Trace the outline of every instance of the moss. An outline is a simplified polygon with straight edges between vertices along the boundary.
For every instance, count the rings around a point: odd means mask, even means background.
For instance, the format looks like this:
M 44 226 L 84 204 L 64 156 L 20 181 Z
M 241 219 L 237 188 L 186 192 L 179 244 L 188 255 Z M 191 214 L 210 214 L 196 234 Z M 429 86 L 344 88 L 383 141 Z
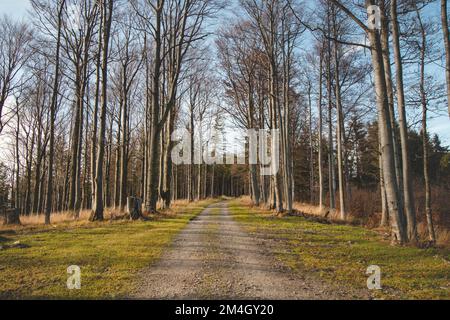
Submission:
M 0 250 L 0 298 L 14 299 L 21 298 L 34 299 L 45 298 L 84 299 L 125 298 L 136 286 L 138 271 L 150 264 L 161 256 L 162 251 L 170 244 L 173 238 L 191 220 L 213 201 L 205 201 L 175 209 L 175 214 L 147 222 L 109 222 L 81 225 L 62 224 L 52 231 L 47 228 L 0 233 L 0 245 L 8 245 L 17 241 L 29 247 L 22 249 L 12 249 Z M 82 286 L 81 290 L 68 290 L 66 283 L 68 276 L 66 269 L 71 265 L 80 265 Z
M 375 297 L 385 299 L 450 299 L 450 274 L 449 249 L 421 249 L 413 247 L 402 247 L 392 246 L 377 233 L 366 228 L 345 225 L 323 224 L 299 217 L 276 217 L 270 212 L 258 209 L 252 209 L 243 205 L 239 200 L 230 202 L 230 211 L 235 219 L 245 227 L 248 232 L 260 233 L 269 238 L 276 239 L 274 253 L 289 266 L 295 270 L 313 272 L 326 281 L 337 283 L 341 286 L 365 290 L 367 278 L 366 271 L 369 265 L 377 265 L 381 267 L 383 290 L 374 292 Z

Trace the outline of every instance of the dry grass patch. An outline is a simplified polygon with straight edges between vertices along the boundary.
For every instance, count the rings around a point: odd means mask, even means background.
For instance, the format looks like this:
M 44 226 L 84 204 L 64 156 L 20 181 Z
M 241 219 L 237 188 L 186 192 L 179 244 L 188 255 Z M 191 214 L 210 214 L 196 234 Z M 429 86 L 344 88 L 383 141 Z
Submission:
M 184 228 L 191 219 L 203 211 L 214 200 L 207 200 L 183 206 L 179 205 L 173 208 L 171 212 L 163 213 L 149 221 L 108 221 L 91 223 L 84 219 L 77 221 L 62 221 L 51 226 L 31 225 L 0 230 L 0 246 L 4 247 L 0 252 L 0 298 L 7 299 L 101 299 L 124 298 L 136 288 L 137 275 L 140 270 L 158 259 L 177 233 Z M 77 265 L 81 267 L 82 290 L 68 290 L 66 284 L 68 276 L 66 269 L 71 265 Z M 11 246 L 18 241 L 25 246 L 18 248 Z

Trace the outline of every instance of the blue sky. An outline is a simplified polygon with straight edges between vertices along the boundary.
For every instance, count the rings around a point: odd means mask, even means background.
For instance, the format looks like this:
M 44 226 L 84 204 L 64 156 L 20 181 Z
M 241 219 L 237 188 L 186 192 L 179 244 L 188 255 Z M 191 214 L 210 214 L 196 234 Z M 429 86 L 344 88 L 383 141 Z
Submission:
M 19 19 L 23 18 L 27 18 L 27 11 L 30 7 L 29 0 L 0 0 L 0 15 L 5 15 Z M 449 117 L 445 115 L 445 112 L 443 112 L 444 115 L 429 120 L 430 132 L 439 134 L 443 143 L 450 146 L 450 121 Z M 432 12 L 433 10 L 439 10 L 439 6 L 434 6 L 437 8 L 430 8 Z

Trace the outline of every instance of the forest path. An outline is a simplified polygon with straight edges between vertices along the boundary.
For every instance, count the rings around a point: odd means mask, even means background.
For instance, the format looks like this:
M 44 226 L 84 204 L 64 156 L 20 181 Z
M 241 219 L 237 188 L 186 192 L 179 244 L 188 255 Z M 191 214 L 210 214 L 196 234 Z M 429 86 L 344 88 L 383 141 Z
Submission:
M 158 262 L 142 271 L 140 285 L 133 297 L 141 299 L 275 299 L 330 299 L 351 298 L 339 290 L 333 289 L 324 284 L 313 276 L 296 273 L 285 266 L 270 253 L 270 240 L 257 238 L 243 231 L 237 222 L 233 220 L 228 210 L 226 202 L 212 205 L 206 209 L 192 221 L 188 225 L 176 238 L 170 248 L 166 251 Z

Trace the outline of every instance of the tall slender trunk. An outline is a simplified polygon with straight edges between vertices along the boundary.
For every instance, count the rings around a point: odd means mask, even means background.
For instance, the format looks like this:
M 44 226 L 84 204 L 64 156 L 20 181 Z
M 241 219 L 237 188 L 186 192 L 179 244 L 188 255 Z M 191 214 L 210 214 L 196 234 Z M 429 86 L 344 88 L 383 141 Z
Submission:
M 339 191 L 339 198 L 340 218 L 345 221 L 347 217 L 346 211 L 345 194 L 345 182 L 344 167 L 343 151 L 344 129 L 344 123 L 341 97 L 340 76 L 339 49 L 337 41 L 334 41 L 334 51 L 335 85 L 335 92 L 337 115 L 337 151 Z M 338 35 L 337 33 L 336 18 L 334 14 L 333 19 L 333 29 L 335 40 Z
M 188 201 L 191 202 L 194 200 L 194 156 L 195 148 L 194 150 L 195 133 L 194 112 L 194 108 L 193 101 L 191 101 L 190 106 L 190 161 L 188 171 Z
M 383 165 L 383 160 L 381 154 L 381 146 L 380 149 L 379 161 L 380 179 L 380 185 L 381 201 L 381 205 L 382 215 L 380 225 L 382 227 L 388 227 L 389 225 L 389 213 L 387 203 L 385 184 L 384 180 Z
M 210 197 L 213 198 L 215 197 L 215 164 L 212 164 L 212 168 L 211 181 L 210 193 Z
M 291 147 L 289 137 L 290 127 L 289 129 L 290 121 L 290 98 L 291 62 L 290 64 L 291 56 L 289 45 L 287 42 L 288 49 L 283 47 L 283 63 L 284 67 L 283 72 L 284 72 L 283 81 L 283 113 L 281 113 L 281 108 L 278 107 L 279 113 L 281 134 L 282 143 L 281 143 L 283 154 L 283 182 L 284 188 L 283 190 L 287 213 L 291 214 L 293 210 L 293 199 L 291 179 L 292 174 L 291 169 Z M 287 39 L 282 41 L 290 42 Z M 311 164 L 313 166 L 312 161 Z
M 120 177 L 121 159 L 122 159 L 121 155 L 122 131 L 122 119 L 123 115 L 122 111 L 123 97 L 120 99 L 122 100 L 120 104 L 121 106 L 119 113 L 118 125 L 116 143 L 116 155 L 114 183 L 114 205 L 116 209 L 119 209 L 120 199 L 119 200 L 120 194 Z
M 255 206 L 260 206 L 260 192 L 258 183 L 257 172 L 257 163 L 250 163 L 249 168 L 250 166 L 250 175 L 251 193 L 253 201 Z M 255 129 L 254 116 L 255 110 L 255 106 L 253 92 L 253 87 L 250 82 L 250 79 L 248 89 L 248 109 L 247 111 L 248 127 L 251 131 Z M 256 142 L 257 137 L 252 137 L 250 140 L 251 145 L 248 147 L 253 149 L 252 151 L 254 155 L 257 153 Z
M 174 110 L 169 111 L 169 117 L 166 126 L 165 144 L 164 157 L 163 159 L 164 163 L 164 167 L 162 181 L 161 197 L 163 201 L 163 208 L 170 208 L 172 197 L 172 192 L 171 187 L 173 166 L 172 161 L 172 155 L 173 143 L 171 137 L 171 132 L 173 132 L 175 123 L 175 119 Z
M 383 55 L 383 61 L 385 73 L 387 94 L 389 109 L 389 120 L 391 124 L 392 131 L 394 160 L 398 187 L 399 189 L 399 196 L 401 200 L 399 204 L 402 206 L 402 212 L 404 204 L 403 195 L 403 178 L 400 153 L 398 149 L 397 125 L 394 108 L 394 92 L 392 80 L 391 62 L 390 58 L 389 35 L 389 21 L 386 12 L 387 8 L 385 0 L 380 0 L 381 18 L 381 30 L 380 37 Z
M 327 70 L 327 86 L 328 108 L 328 158 L 329 172 L 328 176 L 329 184 L 329 196 L 330 200 L 329 206 L 332 211 L 336 208 L 335 199 L 335 181 L 334 152 L 333 135 L 333 131 L 332 108 L 333 108 L 332 101 L 332 85 L 331 62 L 331 42 L 332 41 L 328 40 L 327 51 L 328 49 Z
M 323 81 L 323 60 L 324 56 L 323 52 L 323 48 L 321 48 L 320 56 L 319 69 L 319 86 L 318 109 L 318 118 L 319 118 L 318 122 L 319 129 L 318 127 L 319 132 L 318 139 L 318 163 L 319 185 L 319 203 L 320 211 L 322 214 L 324 202 L 324 195 L 323 162 L 322 164 L 323 158 L 323 148 L 322 144 L 323 134 L 323 122 L 322 107 L 323 93 L 322 89 Z
M 125 66 L 123 72 L 123 89 L 122 87 L 123 94 L 122 117 L 122 141 L 121 148 L 120 175 L 119 186 L 120 190 L 119 193 L 119 208 L 120 212 L 123 212 L 126 205 L 128 192 L 127 184 L 128 180 L 128 146 L 129 142 L 128 133 L 128 94 L 127 89 L 128 85 L 127 80 L 127 71 Z
M 151 110 L 152 108 L 151 117 L 150 139 L 149 158 L 149 165 L 147 194 L 145 207 L 147 212 L 153 213 L 157 212 L 158 188 L 159 153 L 160 122 L 159 124 L 160 112 L 160 97 L 161 67 L 162 63 L 161 59 L 162 43 L 162 17 L 164 4 L 164 0 L 158 0 L 155 9 L 154 51 L 152 93 Z
M 379 133 L 380 139 L 383 162 L 383 168 L 388 206 L 391 222 L 392 237 L 394 242 L 403 243 L 407 242 L 407 236 L 404 224 L 403 213 L 401 210 L 399 192 L 397 182 L 393 149 L 392 142 L 392 128 L 389 119 L 389 104 L 387 94 L 387 90 L 380 35 L 377 30 L 368 30 L 368 35 L 371 45 L 371 49 L 372 63 L 374 71 L 375 88 L 377 100 Z M 373 0 L 366 0 L 366 4 L 373 5 Z
M 270 105 L 272 110 L 271 115 L 271 125 L 273 130 L 280 129 L 278 123 L 277 119 L 278 101 L 278 79 L 276 67 L 276 62 L 272 61 L 270 64 Z M 283 212 L 283 203 L 281 187 L 280 175 L 279 171 L 272 173 L 273 177 L 274 198 L 274 207 L 279 213 Z M 274 160 L 272 156 L 272 161 L 279 161 L 279 159 L 275 159 Z M 272 148 L 278 147 L 272 143 Z M 272 53 L 271 58 L 275 59 Z
M 450 41 L 448 21 L 447 4 L 447 0 L 441 0 L 441 17 L 444 40 L 444 44 L 446 53 L 446 71 L 447 91 L 447 97 L 449 117 L 450 117 Z
M 35 167 L 34 180 L 33 199 L 32 212 L 36 214 L 39 214 L 38 209 L 39 191 L 41 174 L 42 164 L 42 160 L 44 153 L 42 149 L 43 148 L 42 141 L 42 131 L 40 128 L 38 129 L 37 146 L 37 158 Z M 38 122 L 37 126 L 40 127 L 40 126 L 42 122 L 42 117 L 40 114 L 38 117 Z M 40 113 L 40 109 L 36 112 Z
M 34 131 L 32 133 L 30 145 L 27 142 L 26 151 L 26 190 L 24 208 L 25 214 L 28 215 L 31 213 L 31 193 L 32 195 L 31 186 L 32 164 L 32 160 L 34 152 L 35 141 L 36 137 L 35 130 L 32 128 L 29 129 Z M 28 141 L 29 136 L 27 136 L 27 140 Z
M 83 79 L 83 69 L 81 58 L 78 58 L 76 64 L 76 76 L 75 80 L 76 92 L 76 98 L 74 111 L 75 113 L 73 123 L 71 157 L 71 179 L 70 186 L 71 186 L 69 198 L 69 208 L 77 218 L 79 211 L 78 213 L 81 196 L 81 184 L 80 180 L 81 174 L 80 175 L 81 166 L 80 162 L 81 158 L 81 153 L 83 122 L 84 96 L 83 83 L 86 79 Z
M 201 198 L 202 182 L 201 176 L 202 172 L 203 147 L 202 132 L 202 126 L 203 118 L 201 114 L 200 113 L 199 126 L 198 132 L 199 134 L 198 156 L 197 173 L 197 194 L 196 198 L 198 202 Z
M 96 60 L 96 74 L 95 97 L 94 108 L 93 112 L 91 144 L 91 164 L 90 162 L 91 170 L 91 199 L 95 198 L 95 182 L 94 182 L 96 175 L 96 158 L 98 138 L 98 115 L 100 96 L 101 69 L 101 63 L 102 41 L 102 33 L 98 31 L 98 50 Z M 103 21 L 101 19 L 99 28 L 102 30 L 102 25 Z
M 425 209 L 427 224 L 428 233 L 430 242 L 435 243 L 436 239 L 433 220 L 432 216 L 431 197 L 431 185 L 429 173 L 429 143 L 427 125 L 427 107 L 425 95 L 424 93 L 421 93 L 422 97 L 422 128 L 423 150 L 423 170 L 424 174 L 425 194 Z
M 96 166 L 95 193 L 95 197 L 93 200 L 93 207 L 90 219 L 92 221 L 100 221 L 104 219 L 103 184 L 103 166 L 105 149 L 106 131 L 107 99 L 107 87 L 108 67 L 109 45 L 110 38 L 113 7 L 113 0 L 102 0 L 103 38 L 102 67 L 102 84 L 100 126 L 98 152 Z M 105 8 L 108 4 L 109 9 Z
M 89 168 L 88 164 L 89 160 L 89 129 L 88 131 L 89 125 L 89 119 L 88 115 L 86 115 L 85 134 L 84 145 L 85 145 L 84 149 L 84 153 L 83 174 L 83 180 L 82 187 L 83 185 L 82 196 L 82 207 L 83 209 L 87 209 L 89 205 L 89 188 L 87 180 L 88 178 L 88 172 Z M 88 99 L 89 101 L 89 96 Z
M 407 227 L 408 239 L 411 241 L 417 241 L 417 233 L 415 204 L 412 183 L 412 177 L 410 167 L 410 159 L 408 141 L 408 128 L 405 105 L 405 98 L 403 78 L 403 66 L 400 47 L 400 32 L 397 14 L 397 0 L 391 0 L 391 11 L 392 35 L 394 54 L 396 69 L 397 99 L 399 122 L 402 158 L 403 182 L 403 193 L 404 207 L 407 223 Z
M 312 117 L 313 119 L 312 110 L 312 102 L 311 91 L 312 87 L 310 82 L 308 85 L 308 112 L 309 146 L 309 151 L 310 173 L 310 204 L 314 204 L 315 193 L 314 191 L 315 187 L 314 162 L 314 151 L 313 140 Z
M 19 213 L 21 213 L 20 198 L 20 161 L 19 144 L 20 124 L 20 120 L 19 103 L 17 100 L 16 121 L 17 121 L 15 133 L 15 192 L 14 207 L 19 210 Z
M 113 151 L 112 147 L 113 135 L 113 127 L 114 123 L 113 118 L 112 116 L 109 124 L 108 133 L 107 146 L 105 146 L 106 150 L 105 176 L 104 181 L 105 181 L 104 186 L 105 184 L 104 200 L 105 198 L 104 203 L 106 207 L 112 207 L 112 183 L 110 183 L 111 179 L 111 173 L 112 155 Z
M 423 169 L 425 189 L 425 211 L 430 242 L 435 243 L 436 239 L 432 215 L 431 200 L 431 183 L 429 173 L 429 141 L 427 123 L 427 112 L 428 110 L 427 95 L 425 87 L 425 76 L 427 41 L 425 28 L 422 22 L 421 15 L 419 9 L 415 6 L 417 16 L 420 28 L 421 35 L 420 56 L 420 83 L 419 87 L 422 110 L 422 123 Z

